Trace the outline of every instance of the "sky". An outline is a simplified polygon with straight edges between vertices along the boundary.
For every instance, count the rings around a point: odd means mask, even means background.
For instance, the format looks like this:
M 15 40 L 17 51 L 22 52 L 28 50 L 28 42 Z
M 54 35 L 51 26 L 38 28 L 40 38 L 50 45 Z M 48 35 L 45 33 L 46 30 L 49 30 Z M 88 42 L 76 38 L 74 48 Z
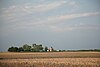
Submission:
M 100 6 L 100 0 L 0 0 L 0 51 L 7 51 L 8 48 L 12 46 L 20 47 L 25 44 L 29 44 L 30 45 L 34 43 L 39 44 L 43 44 L 43 46 L 53 47 L 55 49 L 73 50 L 84 49 L 100 49 Z

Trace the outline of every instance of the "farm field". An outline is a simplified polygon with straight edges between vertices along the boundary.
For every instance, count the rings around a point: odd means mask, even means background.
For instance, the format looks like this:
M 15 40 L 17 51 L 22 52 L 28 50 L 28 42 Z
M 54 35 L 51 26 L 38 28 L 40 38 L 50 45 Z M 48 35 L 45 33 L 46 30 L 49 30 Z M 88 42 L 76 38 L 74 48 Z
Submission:
M 40 52 L 37 53 L 33 52 L 35 53 L 31 52 L 30 53 L 22 52 L 24 53 L 19 53 L 15 52 L 17 53 L 11 52 L 3 52 L 1 53 L 0 54 L 0 67 L 100 67 L 100 52 L 42 52 L 38 53 Z

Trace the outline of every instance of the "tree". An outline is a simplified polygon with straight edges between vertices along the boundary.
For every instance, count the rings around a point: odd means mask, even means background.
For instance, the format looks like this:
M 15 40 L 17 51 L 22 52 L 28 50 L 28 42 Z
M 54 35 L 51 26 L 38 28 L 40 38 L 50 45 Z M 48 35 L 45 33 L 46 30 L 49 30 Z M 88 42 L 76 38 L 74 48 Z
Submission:
M 31 46 L 30 46 L 26 44 L 24 46 L 23 44 L 23 49 L 26 53 L 27 52 L 31 51 Z
M 18 47 L 13 47 L 13 46 L 9 48 L 8 51 L 11 52 L 18 52 Z
M 54 51 L 53 47 L 51 47 L 50 50 L 50 52 Z
M 25 50 L 21 47 L 19 47 L 18 50 L 18 52 L 23 52 Z
M 18 47 L 14 47 L 14 52 L 18 52 Z
M 32 49 L 30 49 L 34 52 L 38 52 L 43 51 L 43 49 L 42 44 L 38 45 L 34 44 L 32 44 Z
M 13 48 L 15 48 L 13 46 L 9 48 L 8 49 L 9 52 L 13 52 Z
M 32 43 L 32 47 L 36 46 L 35 42 L 33 45 Z
M 45 47 L 44 51 L 47 52 L 48 48 L 49 47 Z
M 51 47 L 49 50 L 48 47 L 43 48 L 42 44 L 36 45 L 38 44 L 33 43 L 35 44 L 31 44 L 33 45 L 31 46 L 27 44 L 25 44 L 21 47 L 13 47 L 13 46 L 9 48 L 8 49 L 9 52 L 44 52 L 44 51 L 47 52 L 47 50 L 52 51 L 53 51 L 55 50 Z M 45 50 L 43 50 L 43 49 L 44 49 Z
M 38 46 L 39 50 L 43 50 L 42 44 L 41 44 L 39 45 Z

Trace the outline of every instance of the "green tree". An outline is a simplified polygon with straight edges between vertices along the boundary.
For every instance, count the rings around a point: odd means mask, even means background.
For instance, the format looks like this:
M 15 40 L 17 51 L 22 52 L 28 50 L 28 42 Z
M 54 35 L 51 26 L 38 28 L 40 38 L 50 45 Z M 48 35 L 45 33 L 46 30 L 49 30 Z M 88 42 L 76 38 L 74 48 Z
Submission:
M 26 53 L 27 52 L 31 51 L 31 46 L 30 46 L 26 44 L 24 46 L 23 44 L 23 49 Z
M 32 47 L 36 46 L 35 42 L 33 45 L 32 43 Z
M 45 47 L 44 50 L 46 53 L 48 49 L 48 47 Z
M 13 46 L 7 49 L 9 50 L 7 51 L 12 52 L 18 52 L 18 47 L 13 47 Z
M 42 44 L 41 44 L 39 45 L 38 46 L 39 50 L 43 50 Z
M 25 50 L 21 47 L 19 47 L 18 50 L 18 52 L 23 52 Z
M 8 49 L 9 52 L 13 52 L 13 48 L 15 48 L 13 46 L 9 48 Z
M 32 49 L 30 49 L 34 52 L 38 52 L 43 51 L 43 49 L 42 44 L 38 45 L 34 44 L 32 44 Z

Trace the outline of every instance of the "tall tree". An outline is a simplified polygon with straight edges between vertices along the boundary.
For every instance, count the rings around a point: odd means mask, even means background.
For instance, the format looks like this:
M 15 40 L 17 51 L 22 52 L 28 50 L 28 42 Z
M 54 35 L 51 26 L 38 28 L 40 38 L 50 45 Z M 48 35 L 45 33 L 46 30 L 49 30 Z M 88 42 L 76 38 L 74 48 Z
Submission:
M 23 49 L 26 53 L 27 52 L 31 51 L 31 46 L 30 46 L 26 44 L 24 46 L 23 44 Z
M 25 50 L 21 47 L 19 47 L 18 50 L 18 52 L 23 52 Z
M 48 49 L 48 48 L 49 47 L 45 47 L 44 49 L 46 53 Z
M 32 47 L 36 46 L 35 42 L 33 45 L 32 43 Z
M 9 50 L 7 51 L 12 52 L 18 52 L 18 47 L 13 47 L 13 46 L 7 49 Z
M 32 51 L 34 52 L 38 52 L 43 51 L 43 49 L 42 44 L 38 45 L 34 44 L 32 46 Z

